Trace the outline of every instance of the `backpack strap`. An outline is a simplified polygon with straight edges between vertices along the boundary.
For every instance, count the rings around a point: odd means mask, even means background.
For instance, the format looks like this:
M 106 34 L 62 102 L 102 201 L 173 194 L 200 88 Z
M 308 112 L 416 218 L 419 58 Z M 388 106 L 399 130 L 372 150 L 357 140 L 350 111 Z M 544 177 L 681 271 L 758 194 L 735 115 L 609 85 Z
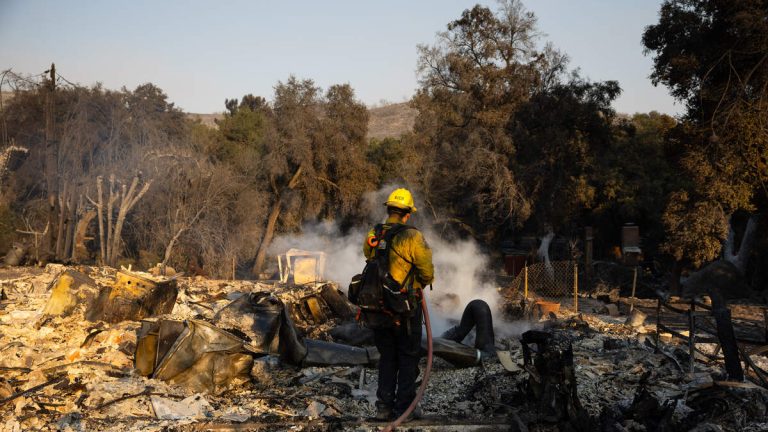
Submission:
M 383 248 L 377 248 L 376 256 L 379 261 L 379 267 L 380 275 L 383 279 L 389 271 L 389 251 L 391 250 L 402 259 L 406 262 L 410 264 L 410 268 L 400 287 L 405 286 L 412 277 L 415 269 L 414 263 L 406 258 L 392 246 L 392 242 L 397 235 L 409 229 L 416 229 L 415 227 L 403 224 L 394 224 L 388 229 L 384 230 L 382 225 L 377 225 L 374 230 L 376 234 L 376 229 L 380 226 L 382 227 L 382 234 L 378 241 L 380 242 L 384 241 Z M 377 254 L 381 251 L 381 255 Z

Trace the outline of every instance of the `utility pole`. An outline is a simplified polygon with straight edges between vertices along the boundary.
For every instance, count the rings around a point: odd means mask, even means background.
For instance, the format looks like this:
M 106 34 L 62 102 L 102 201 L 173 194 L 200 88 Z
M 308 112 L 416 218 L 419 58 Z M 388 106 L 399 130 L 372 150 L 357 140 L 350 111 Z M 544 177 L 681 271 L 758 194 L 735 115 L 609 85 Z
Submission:
M 58 171 L 58 146 L 55 137 L 54 111 L 55 103 L 56 77 L 55 64 L 52 63 L 49 71 L 50 77 L 45 84 L 46 92 L 45 117 L 45 148 L 44 169 L 46 185 L 48 212 L 48 228 L 43 243 L 43 247 L 42 260 L 47 260 L 54 255 L 54 232 L 57 231 L 55 225 L 57 219 Z

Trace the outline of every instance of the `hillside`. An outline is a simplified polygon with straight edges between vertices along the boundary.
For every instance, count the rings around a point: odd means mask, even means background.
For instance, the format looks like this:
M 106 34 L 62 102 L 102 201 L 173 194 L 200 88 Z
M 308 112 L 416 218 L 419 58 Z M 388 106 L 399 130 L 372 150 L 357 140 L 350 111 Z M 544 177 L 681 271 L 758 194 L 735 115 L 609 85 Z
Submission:
M 388 137 L 397 137 L 411 130 L 415 121 L 417 111 L 409 106 L 407 102 L 402 102 L 369 109 L 370 118 L 368 128 L 368 138 L 375 138 L 380 139 Z M 187 113 L 189 117 L 200 121 L 205 125 L 211 127 L 216 127 L 215 120 L 223 118 L 223 113 L 206 114 L 194 113 Z
M 368 137 L 373 138 L 398 137 L 404 133 L 411 131 L 413 127 L 417 113 L 417 111 L 409 106 L 408 102 L 403 102 L 369 109 L 370 118 L 368 128 Z
M 0 103 L 4 103 L 8 101 L 13 97 L 13 93 L 11 92 L 0 92 Z
M 198 120 L 205 125 L 213 128 L 217 127 L 215 120 L 223 118 L 224 114 L 222 113 L 205 114 L 193 113 L 187 113 L 188 117 L 194 120 Z

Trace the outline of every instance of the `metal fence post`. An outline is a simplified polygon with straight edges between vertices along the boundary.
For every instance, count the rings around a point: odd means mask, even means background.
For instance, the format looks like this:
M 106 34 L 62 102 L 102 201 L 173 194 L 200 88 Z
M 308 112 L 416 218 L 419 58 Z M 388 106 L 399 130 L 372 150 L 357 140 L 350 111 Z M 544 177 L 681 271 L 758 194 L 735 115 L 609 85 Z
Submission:
M 578 265 L 575 261 L 574 264 L 574 274 L 573 285 L 574 305 L 574 312 L 578 312 Z
M 527 262 L 524 268 L 524 298 L 527 299 L 528 297 L 528 269 Z

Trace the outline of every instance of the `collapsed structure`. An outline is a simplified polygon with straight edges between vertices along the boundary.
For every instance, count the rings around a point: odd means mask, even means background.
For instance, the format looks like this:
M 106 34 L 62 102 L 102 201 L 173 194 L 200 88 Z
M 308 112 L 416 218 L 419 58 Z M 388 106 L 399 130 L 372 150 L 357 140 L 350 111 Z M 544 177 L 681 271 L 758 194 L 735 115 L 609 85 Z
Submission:
M 382 425 L 369 422 L 375 400 L 377 352 L 370 342 L 371 334 L 354 323 L 355 309 L 333 283 L 320 282 L 297 286 L 280 281 L 257 282 L 158 277 L 126 270 L 49 265 L 46 269 L 6 269 L 0 278 L 5 299 L 0 304 L 0 394 L 1 430 L 54 429 L 128 430 L 197 424 L 206 428 L 235 423 L 244 428 L 372 429 Z M 604 314 L 575 314 L 566 310 L 538 311 L 544 320 L 503 323 L 508 317 L 490 310 L 484 301 L 471 301 L 458 321 L 435 342 L 436 367 L 422 404 L 426 417 L 408 426 L 430 429 L 453 426 L 517 430 L 693 430 L 764 429 L 768 423 L 768 390 L 752 383 L 727 381 L 719 363 L 698 364 L 693 374 L 687 369 L 688 351 L 675 345 L 662 346 L 654 342 L 655 327 L 641 318 L 627 325 L 607 307 Z M 533 311 L 532 303 L 522 301 L 521 315 Z M 754 359 L 765 367 L 765 358 Z

